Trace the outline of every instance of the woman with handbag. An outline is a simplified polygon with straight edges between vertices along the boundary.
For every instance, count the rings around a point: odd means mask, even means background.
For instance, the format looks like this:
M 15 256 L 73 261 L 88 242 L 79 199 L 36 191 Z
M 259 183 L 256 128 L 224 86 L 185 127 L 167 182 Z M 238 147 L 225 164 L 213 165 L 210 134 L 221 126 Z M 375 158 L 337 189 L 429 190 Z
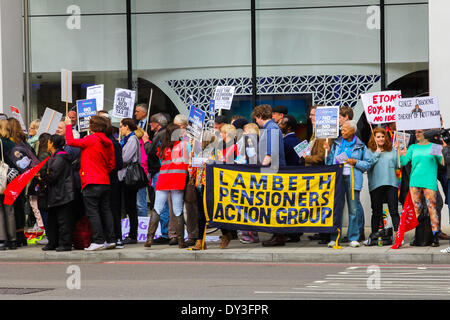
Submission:
M 0 193 L 0 250 L 4 250 L 7 247 L 12 250 L 17 249 L 17 245 L 16 241 L 17 237 L 16 230 L 16 225 L 14 211 L 14 207 L 11 205 L 4 205 L 4 195 Z M 10 135 L 9 124 L 7 120 L 0 120 L 0 137 L 2 150 L 2 161 L 10 168 L 15 168 L 14 164 L 13 164 L 8 155 L 15 145 L 10 139 Z
M 133 165 L 137 164 L 140 168 L 140 146 L 139 141 L 134 131 L 138 129 L 133 119 L 129 118 L 121 119 L 119 131 L 121 136 L 120 144 L 122 149 L 123 168 L 118 173 L 118 178 L 122 185 L 122 189 L 124 202 L 125 211 L 128 216 L 130 225 L 130 230 L 128 236 L 124 239 L 123 244 L 136 244 L 137 242 L 138 225 L 137 204 L 137 194 L 140 186 L 134 186 L 126 182 L 127 175 L 127 171 L 132 172 Z
M 99 116 L 92 116 L 89 122 L 89 129 L 92 134 L 81 139 L 74 139 L 70 117 L 66 117 L 65 123 L 66 127 L 65 137 L 68 146 L 76 147 L 81 149 L 80 169 L 81 185 L 83 197 L 86 213 L 91 223 L 93 232 L 91 245 L 84 250 L 91 251 L 116 248 L 116 239 L 113 226 L 113 217 L 110 205 L 110 184 L 109 173 L 115 168 L 115 161 L 114 148 L 112 142 L 106 135 L 108 123 L 106 118 Z
M 169 124 L 166 129 L 160 148 L 158 148 L 158 155 L 161 160 L 161 167 L 156 186 L 154 210 L 152 210 L 145 247 L 151 247 L 154 236 L 160 219 L 160 215 L 168 199 L 170 192 L 173 210 L 176 219 L 176 230 L 179 248 L 185 248 L 184 233 L 183 205 L 184 201 L 183 197 L 188 173 L 189 156 L 188 143 L 181 138 L 179 133 L 180 127 L 175 124 Z M 173 137 L 178 133 L 179 140 L 174 141 Z

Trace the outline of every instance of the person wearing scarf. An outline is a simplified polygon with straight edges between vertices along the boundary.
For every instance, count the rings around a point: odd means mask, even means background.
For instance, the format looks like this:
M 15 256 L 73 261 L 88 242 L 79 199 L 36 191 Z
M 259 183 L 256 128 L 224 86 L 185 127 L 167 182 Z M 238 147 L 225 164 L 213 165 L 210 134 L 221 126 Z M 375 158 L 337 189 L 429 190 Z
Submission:
M 359 247 L 359 228 L 357 218 L 357 208 L 363 183 L 363 173 L 369 169 L 372 161 L 365 145 L 355 134 L 357 126 L 355 120 L 348 120 L 343 124 L 340 137 L 334 141 L 331 149 L 326 141 L 323 145 L 324 149 L 330 151 L 325 160 L 325 165 L 331 165 L 340 163 L 344 164 L 343 177 L 343 183 L 342 187 L 347 201 L 349 219 L 348 228 L 348 237 L 351 247 Z M 338 233 L 331 234 L 331 240 L 328 244 L 329 247 L 334 247 L 336 244 Z

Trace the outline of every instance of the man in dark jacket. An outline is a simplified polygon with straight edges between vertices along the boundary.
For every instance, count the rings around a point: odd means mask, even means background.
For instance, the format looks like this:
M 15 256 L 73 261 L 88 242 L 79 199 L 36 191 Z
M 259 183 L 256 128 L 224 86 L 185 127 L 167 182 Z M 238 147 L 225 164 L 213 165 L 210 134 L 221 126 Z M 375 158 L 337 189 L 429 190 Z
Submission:
M 297 153 L 294 148 L 296 146 L 301 142 L 296 135 L 296 129 L 298 125 L 297 120 L 291 115 L 285 115 L 281 121 L 279 126 L 284 136 L 283 139 L 285 154 L 286 166 L 298 166 L 300 163 L 300 159 Z

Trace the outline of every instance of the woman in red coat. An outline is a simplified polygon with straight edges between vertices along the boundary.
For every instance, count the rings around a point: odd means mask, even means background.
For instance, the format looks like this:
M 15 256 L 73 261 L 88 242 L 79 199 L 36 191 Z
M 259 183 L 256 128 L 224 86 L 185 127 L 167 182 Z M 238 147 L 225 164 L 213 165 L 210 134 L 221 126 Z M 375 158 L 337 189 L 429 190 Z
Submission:
M 162 143 L 158 150 L 158 155 L 161 161 L 161 167 L 155 189 L 155 198 L 154 209 L 152 210 L 145 247 L 151 247 L 152 242 L 160 219 L 160 215 L 168 199 L 169 192 L 171 196 L 172 203 L 174 214 L 176 218 L 176 230 L 179 248 L 185 248 L 184 237 L 183 202 L 184 191 L 188 172 L 189 157 L 188 142 L 182 141 L 182 137 L 178 134 L 179 139 L 175 138 L 180 129 L 178 125 L 172 124 L 168 124 Z
M 74 139 L 72 129 L 70 118 L 66 117 L 66 131 L 65 135 L 67 145 L 80 148 L 81 152 L 80 174 L 83 197 L 86 213 L 91 223 L 93 231 L 92 242 L 89 248 L 85 248 L 85 250 L 91 251 L 115 248 L 117 239 L 115 237 L 113 226 L 113 218 L 110 205 L 110 184 L 109 173 L 115 168 L 115 155 L 113 145 L 111 141 L 105 134 L 109 124 L 106 118 L 99 116 L 94 116 L 90 119 L 89 128 L 92 134 L 81 139 Z

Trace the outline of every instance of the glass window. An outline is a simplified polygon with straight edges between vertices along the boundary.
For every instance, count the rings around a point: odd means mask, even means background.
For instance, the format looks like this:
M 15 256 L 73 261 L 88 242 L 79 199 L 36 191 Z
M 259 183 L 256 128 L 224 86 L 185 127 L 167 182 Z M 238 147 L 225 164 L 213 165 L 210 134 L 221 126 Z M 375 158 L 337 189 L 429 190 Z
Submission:
M 386 82 L 389 88 L 399 90 L 401 90 L 405 97 L 427 94 L 428 90 L 428 4 L 421 4 L 419 5 L 394 5 L 385 7 L 386 23 L 385 35 L 386 41 L 386 73 L 387 77 Z
M 73 101 L 69 108 L 76 106 L 76 100 L 85 99 L 87 86 L 97 84 L 105 84 L 105 109 L 109 111 L 112 107 L 116 87 L 127 88 L 127 42 L 126 15 L 120 1 L 35 1 L 31 0 L 30 32 L 30 51 L 31 91 L 30 98 L 32 119 L 42 116 L 46 107 L 65 113 L 65 103 L 61 102 L 60 75 L 61 69 L 67 69 L 72 71 L 73 95 Z M 82 14 L 78 16 L 64 15 L 66 5 L 75 4 L 80 5 Z M 96 15 L 82 15 L 89 12 Z
M 146 104 L 149 100 L 150 89 L 154 89 L 154 94 L 150 114 L 165 110 L 173 116 L 179 112 L 187 114 L 191 96 L 194 105 L 201 108 L 205 111 L 209 109 L 209 103 L 213 96 L 215 88 L 220 85 L 232 85 L 236 87 L 236 96 L 251 94 L 251 29 L 250 10 L 244 11 L 185 12 L 177 12 L 150 14 L 138 14 L 134 15 L 135 23 L 135 28 L 133 36 L 136 41 L 135 53 L 136 59 L 135 72 L 137 76 L 139 88 L 139 96 Z M 204 9 L 204 6 L 192 6 L 192 10 Z M 208 121 L 208 126 L 212 125 L 212 116 Z
M 40 15 L 62 15 L 73 14 L 73 5 L 79 8 L 81 14 L 101 14 L 122 13 L 126 13 L 126 1 L 120 0 L 49 0 L 29 0 L 29 13 L 31 16 Z
M 363 109 L 359 98 L 361 93 L 380 90 L 380 31 L 367 26 L 368 15 L 366 5 L 354 7 L 306 8 L 289 10 L 279 9 L 257 11 L 257 60 L 258 94 L 270 94 L 275 95 L 271 106 L 286 105 L 289 113 L 293 114 L 302 125 L 301 134 L 305 137 L 309 127 L 308 109 L 312 104 L 348 106 L 355 107 L 355 118 L 361 114 Z M 291 101 L 285 102 L 283 96 L 291 96 Z

